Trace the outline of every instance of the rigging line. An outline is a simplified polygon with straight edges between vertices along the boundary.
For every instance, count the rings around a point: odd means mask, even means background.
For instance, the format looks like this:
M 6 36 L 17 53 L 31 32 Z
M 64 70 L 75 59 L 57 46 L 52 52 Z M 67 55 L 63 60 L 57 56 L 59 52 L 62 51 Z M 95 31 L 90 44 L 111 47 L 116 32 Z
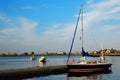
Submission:
M 70 54 L 72 50 L 73 45 L 76 33 L 79 21 L 81 10 L 80 8 L 79 14 L 77 19 L 77 23 L 75 29 L 72 41 L 70 49 L 68 56 L 67 63 L 67 65 L 70 57 Z

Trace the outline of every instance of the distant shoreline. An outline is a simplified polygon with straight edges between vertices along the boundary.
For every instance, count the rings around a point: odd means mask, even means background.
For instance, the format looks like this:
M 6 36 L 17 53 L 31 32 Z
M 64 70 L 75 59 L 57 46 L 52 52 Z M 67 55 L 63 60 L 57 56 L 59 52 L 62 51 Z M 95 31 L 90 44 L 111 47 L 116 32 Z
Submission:
M 46 54 L 48 55 L 40 54 L 33 54 L 36 56 L 68 56 L 68 54 Z M 0 55 L 0 57 L 17 57 L 20 56 L 18 57 L 27 56 L 32 56 L 30 55 L 10 55 L 4 54 L 6 55 Z M 120 53 L 111 53 L 110 54 L 106 54 L 103 56 L 120 56 Z M 81 54 L 71 54 L 71 56 L 81 56 Z M 95 54 L 94 53 L 94 55 L 95 55 Z
M 47 52 L 41 53 L 36 53 L 33 51 L 29 52 L 19 53 L 0 53 L 0 57 L 6 57 L 7 55 L 7 57 L 11 56 L 9 57 L 14 56 L 68 56 L 69 54 L 69 52 L 60 51 L 56 52 L 52 52 L 52 53 L 45 51 Z M 120 56 L 120 50 L 117 50 L 112 48 L 110 49 L 106 49 L 97 51 L 95 50 L 91 52 L 86 52 L 86 53 L 97 56 L 100 56 L 103 51 L 103 55 L 106 56 Z M 70 53 L 70 55 L 75 56 L 81 56 L 82 54 L 82 53 L 78 51 L 76 52 L 72 53 L 74 52 Z

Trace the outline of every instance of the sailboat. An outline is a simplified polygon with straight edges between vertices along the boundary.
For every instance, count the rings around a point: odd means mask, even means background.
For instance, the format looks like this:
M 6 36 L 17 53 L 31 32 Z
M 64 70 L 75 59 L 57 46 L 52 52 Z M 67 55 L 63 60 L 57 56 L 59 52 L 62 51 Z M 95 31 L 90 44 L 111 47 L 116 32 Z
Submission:
M 81 5 L 81 9 L 80 9 L 78 17 L 77 22 L 75 29 L 74 34 L 72 41 L 72 42 L 69 53 L 67 62 L 67 66 L 69 70 L 69 72 L 73 72 L 77 73 L 75 72 L 84 73 L 93 73 L 104 72 L 111 71 L 111 65 L 113 64 L 105 60 L 104 55 L 103 57 L 103 53 L 101 56 L 96 56 L 89 54 L 85 52 L 83 42 L 84 42 L 83 39 L 84 41 L 83 37 L 84 39 L 83 30 L 83 5 Z M 70 54 L 72 50 L 73 45 L 76 33 L 79 21 L 80 17 L 81 19 L 81 33 L 82 31 L 81 38 L 82 36 L 81 41 L 82 45 L 81 43 L 82 47 L 81 46 L 82 50 L 82 56 L 78 62 L 74 60 L 73 59 L 71 64 L 69 61 L 70 60 L 69 57 L 70 59 Z M 88 57 L 89 57 L 93 58 L 89 60 Z

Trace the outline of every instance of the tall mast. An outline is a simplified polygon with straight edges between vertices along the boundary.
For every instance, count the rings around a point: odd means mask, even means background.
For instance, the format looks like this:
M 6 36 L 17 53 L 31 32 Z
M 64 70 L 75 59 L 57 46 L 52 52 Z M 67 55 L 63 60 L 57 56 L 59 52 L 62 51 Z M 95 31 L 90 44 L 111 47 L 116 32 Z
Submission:
M 84 36 L 83 23 L 83 5 L 81 5 L 81 10 L 80 8 L 81 12 L 81 42 L 82 52 L 82 56 L 97 57 L 98 57 L 100 56 L 95 56 L 88 54 L 84 51 Z
M 81 37 L 82 45 L 82 49 L 84 46 L 83 42 L 84 44 L 83 40 L 84 42 L 84 38 L 83 27 L 83 5 L 81 5 L 81 28 L 82 36 L 81 34 L 82 39 Z

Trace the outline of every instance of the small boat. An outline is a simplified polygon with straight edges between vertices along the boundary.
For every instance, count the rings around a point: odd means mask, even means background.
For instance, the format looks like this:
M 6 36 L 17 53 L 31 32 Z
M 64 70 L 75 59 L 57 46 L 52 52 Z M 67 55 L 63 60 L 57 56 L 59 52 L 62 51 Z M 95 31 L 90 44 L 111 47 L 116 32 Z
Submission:
M 30 60 L 35 60 L 35 56 L 33 55 L 31 55 L 30 58 Z
M 39 58 L 39 62 L 46 62 L 46 58 L 42 56 L 42 57 Z
M 105 60 L 104 55 L 103 57 L 103 52 L 101 56 L 97 56 L 89 54 L 84 51 L 84 48 L 83 41 L 84 43 L 83 39 L 84 35 L 83 34 L 83 6 L 81 6 L 81 7 L 78 18 L 74 33 L 73 40 L 72 38 L 72 43 L 70 49 L 67 62 L 67 66 L 69 70 L 69 72 L 77 73 L 75 72 L 80 73 L 95 73 L 102 72 L 106 72 L 111 70 L 111 65 L 113 64 Z M 82 45 L 81 43 L 82 49 L 82 56 L 80 60 L 79 61 L 79 62 L 74 59 L 72 59 L 72 62 L 69 62 L 70 55 L 74 41 L 75 36 L 76 32 L 78 26 L 79 18 L 81 18 L 81 28 L 82 26 L 81 31 L 81 41 Z M 89 59 L 90 58 L 92 59 Z

